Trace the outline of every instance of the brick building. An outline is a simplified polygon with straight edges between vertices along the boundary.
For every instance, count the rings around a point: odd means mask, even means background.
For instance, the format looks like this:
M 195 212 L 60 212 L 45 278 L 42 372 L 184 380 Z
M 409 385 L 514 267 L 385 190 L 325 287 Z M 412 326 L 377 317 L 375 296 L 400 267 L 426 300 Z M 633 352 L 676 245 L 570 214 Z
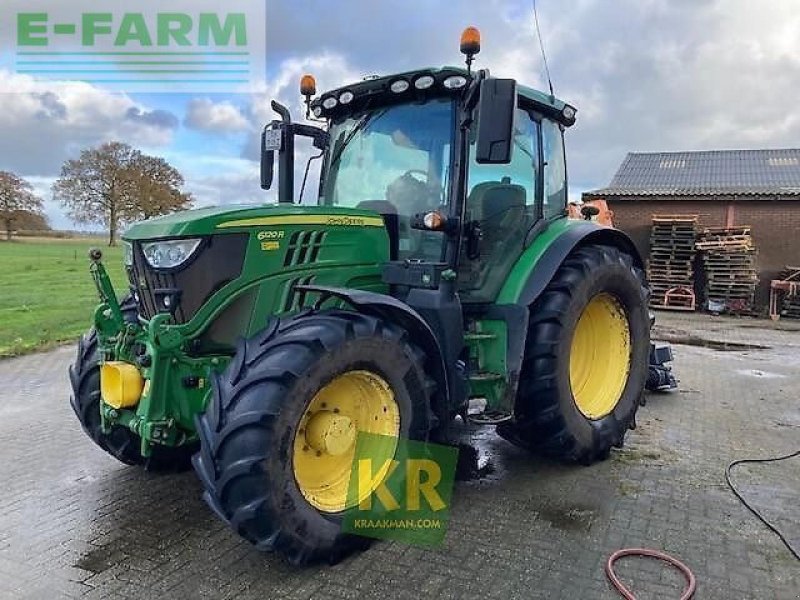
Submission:
M 800 265 L 800 149 L 657 153 L 629 153 L 607 188 L 586 192 L 583 200 L 604 199 L 614 212 L 614 225 L 630 234 L 644 258 L 648 257 L 651 219 L 654 214 L 699 215 L 700 227 L 751 226 L 758 255 L 759 285 L 756 296 L 756 305 L 762 307 L 767 303 L 769 284 L 786 265 Z

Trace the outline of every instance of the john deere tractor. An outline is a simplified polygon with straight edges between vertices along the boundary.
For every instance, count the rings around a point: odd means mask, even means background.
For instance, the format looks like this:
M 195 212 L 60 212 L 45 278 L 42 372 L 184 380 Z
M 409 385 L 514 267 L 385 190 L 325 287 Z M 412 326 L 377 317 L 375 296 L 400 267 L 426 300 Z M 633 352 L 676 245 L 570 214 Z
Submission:
M 363 432 L 413 440 L 445 440 L 456 416 L 467 416 L 470 399 L 484 399 L 485 410 L 468 418 L 493 427 L 510 442 L 556 459 L 586 464 L 606 458 L 633 425 L 648 374 L 649 321 L 642 262 L 628 236 L 593 220 L 593 206 L 569 218 L 563 132 L 575 122 L 576 109 L 549 94 L 470 68 L 480 43 L 471 29 L 461 41 L 468 68 L 429 68 L 361 81 L 317 96 L 312 77 L 301 82 L 310 119 L 296 124 L 282 105 L 271 103 L 280 118 L 267 125 L 262 136 L 262 187 L 269 188 L 277 170 L 278 202 L 270 205 L 224 206 L 188 211 L 135 224 L 123 235 L 130 292 L 119 301 L 96 250 L 90 267 L 101 298 L 92 329 L 81 341 L 71 375 L 73 409 L 94 443 L 121 461 L 155 470 L 177 470 L 193 463 L 212 511 L 258 548 L 277 551 L 296 564 L 339 556 L 364 543 L 339 526 L 354 506 L 347 493 L 356 440 Z M 324 157 L 316 202 L 312 205 L 295 204 L 295 141 L 303 137 Z

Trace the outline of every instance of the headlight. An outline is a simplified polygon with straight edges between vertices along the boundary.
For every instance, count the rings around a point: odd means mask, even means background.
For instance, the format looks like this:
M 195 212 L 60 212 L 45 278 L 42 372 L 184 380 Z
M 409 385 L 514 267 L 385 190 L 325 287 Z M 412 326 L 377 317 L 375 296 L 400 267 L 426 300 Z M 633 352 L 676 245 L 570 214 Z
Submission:
M 177 267 L 186 262 L 196 251 L 202 240 L 200 239 L 180 239 L 182 240 L 161 241 L 157 242 L 145 243 L 142 246 L 145 257 L 150 266 L 157 269 L 169 269 Z
M 131 243 L 123 241 L 124 265 L 127 267 L 133 266 L 133 247 Z

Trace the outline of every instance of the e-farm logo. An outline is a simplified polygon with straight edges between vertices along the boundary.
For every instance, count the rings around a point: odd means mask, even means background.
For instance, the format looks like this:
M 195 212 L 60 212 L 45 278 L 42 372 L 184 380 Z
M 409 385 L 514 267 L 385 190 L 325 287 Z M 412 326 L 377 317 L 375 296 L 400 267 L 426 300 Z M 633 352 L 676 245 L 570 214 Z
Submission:
M 223 3 L 213 0 L 140 0 L 134 3 L 122 0 L 26 1 L 13 0 L 0 7 L 1 20 L 14 25 L 14 72 L 39 79 L 86 82 L 123 91 L 144 92 L 223 92 L 246 91 L 248 84 L 265 75 L 266 0 L 227 0 Z
M 363 536 L 429 546 L 442 544 L 449 519 L 449 510 L 456 471 L 458 450 L 453 447 L 366 433 L 359 433 L 348 490 L 348 504 L 356 507 L 345 515 L 343 531 Z M 397 445 L 393 458 L 391 448 Z

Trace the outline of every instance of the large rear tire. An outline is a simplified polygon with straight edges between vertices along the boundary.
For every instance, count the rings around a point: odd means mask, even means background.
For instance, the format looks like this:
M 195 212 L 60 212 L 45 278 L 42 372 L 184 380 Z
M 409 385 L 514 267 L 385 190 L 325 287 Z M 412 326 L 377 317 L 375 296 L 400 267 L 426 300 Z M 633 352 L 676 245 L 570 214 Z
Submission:
M 426 441 L 434 421 L 430 401 L 435 385 L 425 374 L 425 353 L 409 342 L 406 332 L 391 323 L 354 312 L 333 310 L 302 314 L 286 320 L 274 320 L 262 333 L 239 345 L 236 356 L 225 372 L 214 377 L 212 397 L 205 412 L 196 419 L 202 446 L 193 463 L 205 488 L 204 499 L 237 533 L 261 549 L 280 553 L 293 565 L 322 561 L 334 562 L 354 550 L 367 546 L 367 540 L 342 532 L 342 521 L 348 510 L 347 487 L 353 458 L 356 431 Z
M 162 472 L 174 472 L 186 470 L 191 466 L 191 457 L 198 448 L 194 444 L 175 448 L 163 446 L 156 446 L 148 458 L 141 455 L 141 438 L 129 429 L 121 426 L 114 426 L 108 434 L 103 433 L 101 428 L 100 405 L 101 400 L 100 385 L 100 359 L 96 332 L 93 328 L 79 340 L 76 361 L 69 367 L 69 375 L 73 393 L 70 399 L 70 403 L 84 431 L 98 446 L 124 464 L 143 466 L 146 470 Z M 123 300 L 121 307 L 126 321 L 135 322 L 137 318 L 137 308 L 132 298 L 128 297 Z
M 612 446 L 621 446 L 628 429 L 634 425 L 635 414 L 641 403 L 648 370 L 649 328 L 646 285 L 642 271 L 636 267 L 631 256 L 614 247 L 597 245 L 581 247 L 568 257 L 545 290 L 530 309 L 530 319 L 514 421 L 498 427 L 498 433 L 510 441 L 545 455 L 570 462 L 588 464 L 607 457 Z

